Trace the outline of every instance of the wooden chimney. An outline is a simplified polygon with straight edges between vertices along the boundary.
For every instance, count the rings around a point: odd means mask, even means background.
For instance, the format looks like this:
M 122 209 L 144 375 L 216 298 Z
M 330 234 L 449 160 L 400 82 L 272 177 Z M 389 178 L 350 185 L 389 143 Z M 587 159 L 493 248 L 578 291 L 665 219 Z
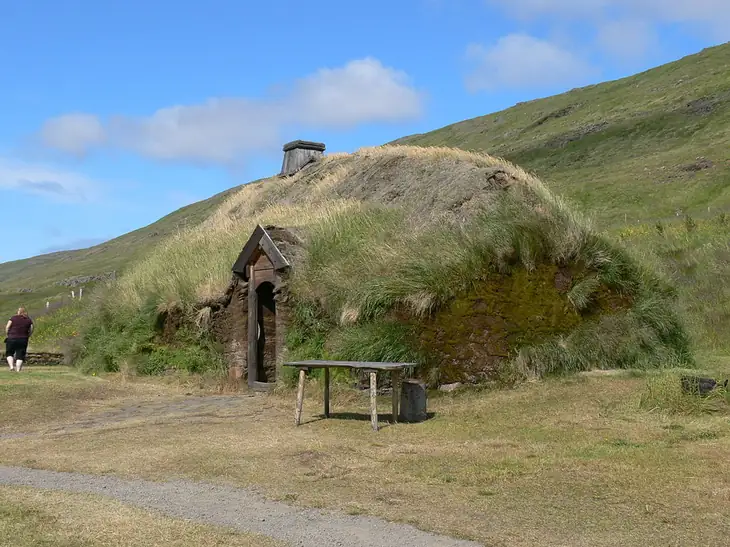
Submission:
M 325 149 L 325 144 L 316 142 L 297 140 L 285 144 L 283 148 L 284 154 L 282 169 L 280 175 L 285 176 L 293 175 L 307 165 L 318 160 L 323 157 Z

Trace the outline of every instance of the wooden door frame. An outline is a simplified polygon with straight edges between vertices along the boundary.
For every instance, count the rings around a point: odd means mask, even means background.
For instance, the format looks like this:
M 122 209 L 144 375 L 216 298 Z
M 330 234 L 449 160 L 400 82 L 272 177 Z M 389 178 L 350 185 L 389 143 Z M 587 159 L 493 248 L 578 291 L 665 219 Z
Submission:
M 259 341 L 258 330 L 258 304 L 257 281 L 255 277 L 255 263 L 253 262 L 248 265 L 249 271 L 248 310 L 248 319 L 247 323 L 248 333 L 248 354 L 247 365 L 248 373 L 247 375 L 249 388 L 260 391 L 266 391 L 273 388 L 275 382 L 263 382 L 258 380 L 258 345 Z M 270 342 L 276 344 L 277 340 L 273 340 Z
M 256 327 L 258 323 L 258 297 L 255 285 L 255 272 L 254 268 L 255 264 L 252 262 L 248 264 L 249 273 L 248 308 L 248 319 L 247 323 L 248 333 L 248 361 L 247 365 L 248 371 L 247 375 L 248 379 L 248 386 L 253 389 L 257 381 L 257 331 Z

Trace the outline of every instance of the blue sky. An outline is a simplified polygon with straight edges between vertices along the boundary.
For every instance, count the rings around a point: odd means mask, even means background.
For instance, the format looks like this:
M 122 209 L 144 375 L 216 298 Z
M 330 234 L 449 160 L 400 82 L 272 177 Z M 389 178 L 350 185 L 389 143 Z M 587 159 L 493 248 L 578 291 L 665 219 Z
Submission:
M 0 247 L 0 263 L 58 249 L 84 247 L 143 226 L 180 207 L 245 182 L 279 172 L 284 142 L 298 138 L 325 141 L 329 152 L 350 151 L 506 108 L 514 103 L 629 74 L 682 57 L 730 39 L 730 2 L 723 0 L 505 0 L 372 0 L 366 3 L 323 0 L 313 2 L 185 1 L 0 0 L 0 193 L 8 231 Z

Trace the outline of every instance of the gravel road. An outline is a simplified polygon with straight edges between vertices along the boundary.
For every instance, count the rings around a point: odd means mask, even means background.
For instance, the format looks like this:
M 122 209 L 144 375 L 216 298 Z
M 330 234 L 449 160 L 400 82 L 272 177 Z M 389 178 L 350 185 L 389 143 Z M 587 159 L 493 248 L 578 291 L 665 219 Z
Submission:
M 182 481 L 160 483 L 140 480 L 126 480 L 110 477 L 0 466 L 0 485 L 26 486 L 44 489 L 103 495 L 120 501 L 165 514 L 169 516 L 261 534 L 297 547 L 345 546 L 350 547 L 418 546 L 423 547 L 471 547 L 479 544 L 426 533 L 408 525 L 396 524 L 372 517 L 350 516 L 334 512 L 299 508 L 278 502 L 267 501 L 259 495 L 246 489 Z

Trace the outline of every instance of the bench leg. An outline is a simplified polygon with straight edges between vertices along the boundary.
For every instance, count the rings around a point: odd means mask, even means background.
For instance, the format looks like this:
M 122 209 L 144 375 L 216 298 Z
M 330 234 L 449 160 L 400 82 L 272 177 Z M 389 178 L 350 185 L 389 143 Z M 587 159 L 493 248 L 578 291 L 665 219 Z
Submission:
M 399 406 L 400 392 L 400 383 L 401 375 L 400 371 L 394 371 L 391 373 L 392 393 L 392 423 L 394 424 L 398 423 Z
M 304 390 L 305 376 L 306 372 L 304 369 L 300 369 L 299 374 L 297 397 L 295 416 L 295 424 L 296 426 L 300 425 L 301 419 L 303 402 Z
M 370 396 L 371 418 L 371 425 L 374 431 L 378 431 L 377 399 L 377 376 L 376 372 L 370 372 Z
M 328 368 L 324 368 L 324 414 L 326 418 L 330 418 L 330 371 Z

